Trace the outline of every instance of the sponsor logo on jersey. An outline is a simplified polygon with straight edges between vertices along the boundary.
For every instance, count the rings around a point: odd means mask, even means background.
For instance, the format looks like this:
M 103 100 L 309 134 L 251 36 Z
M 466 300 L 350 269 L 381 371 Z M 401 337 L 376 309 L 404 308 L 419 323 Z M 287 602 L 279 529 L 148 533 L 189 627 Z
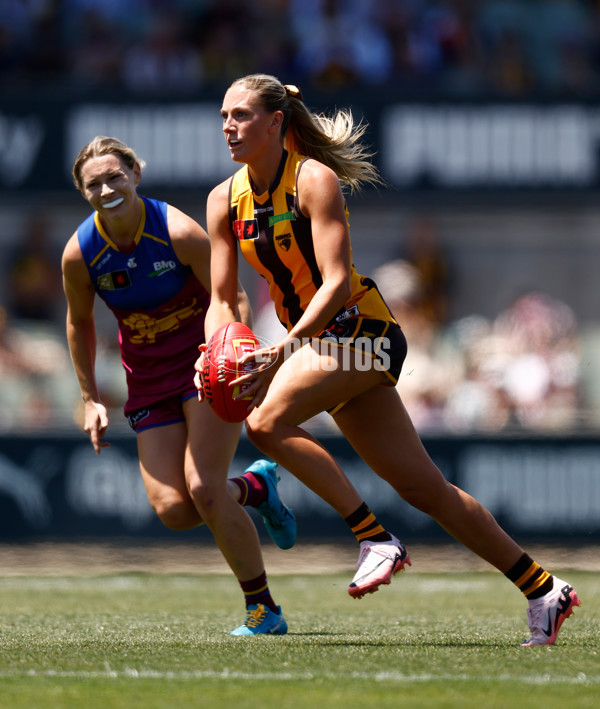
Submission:
M 149 277 L 156 277 L 160 276 L 169 271 L 176 269 L 176 263 L 172 260 L 161 260 L 153 263 L 154 272 L 148 273 Z
M 292 211 L 289 211 L 279 215 L 269 216 L 269 225 L 270 227 L 277 223 L 281 221 L 295 221 L 296 219 Z
M 123 289 L 131 286 L 131 282 L 129 274 L 127 270 L 119 270 L 110 273 L 102 274 L 97 280 L 97 285 L 99 290 L 114 290 Z
M 337 322 L 341 322 L 346 319 L 356 317 L 360 314 L 359 309 L 357 305 L 353 305 L 335 318 Z
M 127 267 L 132 269 L 137 267 L 137 263 L 135 261 L 135 257 L 133 257 L 129 259 L 127 263 Z
M 131 427 L 135 430 L 137 426 L 142 421 L 147 418 L 150 414 L 150 409 L 146 407 L 147 408 L 140 409 L 134 412 L 128 416 L 128 420 Z
M 236 237 L 239 241 L 248 240 L 253 240 L 259 237 L 258 224 L 258 219 L 250 219 L 248 220 L 234 220 L 233 225 L 233 230 Z
M 95 265 L 96 270 L 99 270 L 111 259 L 112 255 L 109 251 L 107 254 L 103 256 L 101 260 L 97 263 Z

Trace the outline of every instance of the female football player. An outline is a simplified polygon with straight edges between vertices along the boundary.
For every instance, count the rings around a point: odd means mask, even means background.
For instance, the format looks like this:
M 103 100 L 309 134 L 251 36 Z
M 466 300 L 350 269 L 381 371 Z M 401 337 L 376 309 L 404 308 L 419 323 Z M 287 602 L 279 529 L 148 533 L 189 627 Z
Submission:
M 206 523 L 240 584 L 246 600 L 246 622 L 231 632 L 235 635 L 282 634 L 288 629 L 282 614 L 269 592 L 257 532 L 242 504 L 258 508 L 275 543 L 287 549 L 295 542 L 295 518 L 277 497 L 275 464 L 257 460 L 243 476 L 227 481 L 227 474 L 238 443 L 241 425 L 222 422 L 206 403 L 199 403 L 194 384 L 194 363 L 198 354 L 198 345 L 204 341 L 204 320 L 210 300 L 210 245 L 206 232 L 197 222 L 168 203 L 137 195 L 144 165 L 131 148 L 114 138 L 98 136 L 82 148 L 73 164 L 74 183 L 94 211 L 79 226 L 65 247 L 62 262 L 64 286 L 68 307 L 66 326 L 68 342 L 85 409 L 85 429 L 97 454 L 110 443 L 103 440 L 109 421 L 95 378 L 96 338 L 93 301 L 98 294 L 118 320 L 120 349 L 129 393 L 124 412 L 137 435 L 140 469 L 149 500 L 164 525 L 178 531 Z M 241 286 L 234 307 L 237 316 L 246 321 L 251 317 L 247 300 Z
M 207 225 L 211 243 L 212 300 L 206 318 L 207 338 L 218 326 L 235 319 L 239 251 L 268 283 L 277 315 L 288 331 L 275 345 L 244 356 L 257 366 L 236 382 L 249 384 L 243 396 L 254 395 L 246 425 L 250 439 L 262 451 L 281 464 L 337 510 L 361 542 L 356 574 L 347 591 L 355 598 L 374 591 L 410 560 L 402 543 L 382 527 L 346 477 L 332 456 L 301 424 L 322 411 L 329 411 L 339 428 L 361 458 L 406 501 L 432 517 L 455 538 L 506 575 L 528 598 L 531 636 L 523 645 L 553 644 L 562 623 L 580 601 L 572 587 L 548 573 L 503 531 L 489 512 L 471 496 L 446 481 L 425 450 L 395 388 L 406 352 L 405 337 L 372 280 L 358 274 L 353 266 L 346 205 L 340 183 L 352 188 L 381 181 L 361 140 L 366 125 L 354 126 L 351 114 L 340 110 L 332 117 L 312 113 L 306 108 L 298 87 L 282 85 L 274 76 L 251 75 L 235 81 L 225 94 L 221 110 L 224 135 L 233 160 L 244 166 L 213 190 L 208 198 Z

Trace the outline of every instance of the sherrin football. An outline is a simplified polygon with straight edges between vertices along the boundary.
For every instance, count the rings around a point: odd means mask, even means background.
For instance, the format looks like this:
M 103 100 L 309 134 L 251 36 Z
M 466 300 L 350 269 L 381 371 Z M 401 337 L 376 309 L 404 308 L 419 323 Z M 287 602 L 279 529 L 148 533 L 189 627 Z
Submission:
M 252 363 L 248 363 L 244 366 L 240 365 L 240 360 L 246 352 L 254 351 L 259 345 L 258 339 L 251 329 L 240 322 L 233 322 L 220 327 L 209 340 L 203 361 L 202 373 L 204 394 L 215 413 L 223 420 L 229 422 L 241 422 L 247 417 L 252 395 L 235 400 L 235 396 L 244 391 L 244 386 L 229 387 L 229 383 L 251 370 Z

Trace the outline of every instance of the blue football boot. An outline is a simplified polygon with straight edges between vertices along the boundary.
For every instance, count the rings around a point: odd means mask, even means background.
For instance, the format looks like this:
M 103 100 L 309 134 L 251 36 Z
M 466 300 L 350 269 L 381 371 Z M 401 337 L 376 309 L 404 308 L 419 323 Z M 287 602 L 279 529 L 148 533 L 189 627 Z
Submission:
M 262 634 L 282 635 L 287 633 L 288 627 L 286 622 L 282 615 L 280 606 L 277 607 L 278 613 L 275 613 L 267 607 L 259 603 L 259 604 L 248 605 L 246 618 L 244 624 L 231 631 L 229 635 L 236 636 L 252 636 Z
M 282 549 L 289 549 L 295 544 L 297 533 L 296 522 L 294 514 L 280 499 L 277 490 L 277 485 L 280 479 L 275 471 L 277 463 L 261 459 L 251 464 L 244 472 L 251 472 L 255 475 L 262 478 L 267 488 L 267 499 L 256 508 L 262 517 L 269 535 L 277 546 Z

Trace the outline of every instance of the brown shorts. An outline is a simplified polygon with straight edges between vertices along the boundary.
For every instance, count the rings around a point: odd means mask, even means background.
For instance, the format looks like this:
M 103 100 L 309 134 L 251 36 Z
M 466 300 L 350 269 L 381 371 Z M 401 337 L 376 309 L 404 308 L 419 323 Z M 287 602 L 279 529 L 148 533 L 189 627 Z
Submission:
M 397 384 L 407 352 L 407 342 L 400 326 L 396 323 L 357 316 L 333 323 L 323 330 L 317 337 L 323 342 L 329 342 L 333 345 L 340 347 L 347 347 L 349 352 L 354 353 L 354 358 L 358 357 L 363 366 L 374 366 L 384 372 L 388 379 L 388 384 L 393 387 Z M 331 414 L 338 412 L 346 402 L 342 402 L 327 411 Z

